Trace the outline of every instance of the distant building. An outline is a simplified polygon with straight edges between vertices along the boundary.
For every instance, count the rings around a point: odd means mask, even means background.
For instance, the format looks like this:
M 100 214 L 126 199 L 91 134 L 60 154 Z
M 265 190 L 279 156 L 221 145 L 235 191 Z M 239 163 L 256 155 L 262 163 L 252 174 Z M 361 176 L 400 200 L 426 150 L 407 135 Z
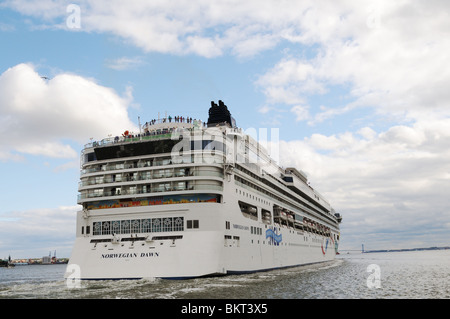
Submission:
M 42 257 L 42 264 L 50 264 L 52 263 L 51 256 L 46 256 Z

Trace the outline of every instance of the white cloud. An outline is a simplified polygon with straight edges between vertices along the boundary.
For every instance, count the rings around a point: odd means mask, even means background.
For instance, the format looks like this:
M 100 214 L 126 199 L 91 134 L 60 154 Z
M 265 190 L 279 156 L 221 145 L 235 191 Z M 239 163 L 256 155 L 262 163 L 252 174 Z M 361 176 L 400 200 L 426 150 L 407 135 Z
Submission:
M 93 1 L 85 0 L 77 2 L 81 10 L 81 27 L 78 31 L 111 33 L 148 52 L 156 52 L 178 54 L 194 53 L 206 57 L 215 57 L 228 51 L 240 57 L 251 56 L 265 50 L 272 48 L 280 41 L 298 34 L 303 11 L 307 10 L 310 5 L 308 2 L 278 1 L 218 1 L 149 1 L 145 2 L 137 0 L 131 1 Z M 66 7 L 71 3 L 64 0 L 40 1 L 14 0 L 3 4 L 26 15 L 42 19 L 48 24 L 53 21 L 55 28 L 61 28 L 61 22 L 67 19 Z
M 290 56 L 283 59 L 261 76 L 256 83 L 267 97 L 267 111 L 273 105 L 284 105 L 300 120 L 312 125 L 329 120 L 359 108 L 373 109 L 372 114 L 395 119 L 400 123 L 378 132 L 367 126 L 356 131 L 331 135 L 315 134 L 301 141 L 281 142 L 281 152 L 284 166 L 295 166 L 306 171 L 319 189 L 344 216 L 342 246 L 353 249 L 362 243 L 371 248 L 432 246 L 448 244 L 449 221 L 447 191 L 450 187 L 450 124 L 449 91 L 444 89 L 450 81 L 449 68 L 438 70 L 450 62 L 447 53 L 450 49 L 449 24 L 444 1 L 425 4 L 412 1 L 380 3 L 375 7 L 360 2 L 352 7 L 339 7 L 334 11 L 311 10 L 301 22 L 305 26 L 303 36 L 292 39 L 303 43 L 318 43 L 318 54 L 311 58 Z M 331 86 L 344 86 L 350 94 L 351 102 L 343 103 L 335 100 L 332 104 L 313 107 L 312 102 L 317 95 L 326 95 Z
M 54 19 L 58 17 L 62 14 L 66 12 L 66 7 L 70 2 L 66 1 L 44 0 L 37 1 L 23 0 L 5 0 L 0 6 L 5 7 L 11 7 L 25 15 L 34 16 L 38 16 L 46 20 L 50 20 Z
M 75 221 L 76 212 L 80 209 L 79 206 L 62 206 L 57 208 L 45 209 L 36 209 L 21 211 L 14 211 L 0 214 L 0 259 L 11 254 L 11 258 L 38 258 L 44 256 L 50 251 L 57 250 L 58 257 L 70 257 L 70 254 L 75 236 Z
M 273 110 L 273 108 L 266 105 L 263 106 L 258 109 L 258 112 L 264 114 L 268 113 L 272 108 Z
M 361 136 L 368 140 L 370 140 L 376 137 L 376 132 L 372 129 L 369 127 L 365 127 L 361 129 L 357 132 L 360 136 Z
M 423 3 L 411 0 L 399 2 L 366 0 L 357 2 L 347 1 L 282 1 L 272 0 L 226 1 L 142 1 L 136 0 L 126 1 L 83 0 L 77 2 L 81 9 L 82 32 L 103 32 L 116 35 L 148 52 L 158 52 L 176 54 L 194 53 L 206 57 L 214 57 L 229 52 L 238 56 L 250 56 L 272 48 L 284 41 L 308 46 L 318 44 L 319 48 L 316 65 L 305 59 L 293 59 L 295 76 L 304 81 L 307 74 L 310 85 L 321 87 L 321 79 L 340 82 L 357 80 L 360 84 L 354 89 L 364 91 L 368 89 L 372 90 L 375 84 L 381 88 L 392 88 L 392 84 L 402 87 L 404 73 L 394 72 L 398 69 L 404 70 L 407 66 L 410 81 L 422 82 L 423 75 L 435 74 L 436 82 L 445 79 L 449 72 L 436 68 L 447 60 L 445 53 L 448 44 L 449 20 L 447 15 L 448 3 L 441 1 Z M 42 1 L 22 0 L 6 1 L 2 5 L 27 15 L 59 25 L 68 18 L 66 8 L 72 2 L 64 0 L 46 0 Z M 435 61 L 432 68 L 420 62 L 431 58 Z M 393 72 L 388 78 L 386 72 Z M 443 95 L 447 91 L 443 85 Z
M 221 50 L 213 39 L 197 36 L 189 36 L 186 40 L 188 47 L 187 52 L 191 52 L 196 54 L 202 56 L 209 58 L 218 56 L 222 54 Z
M 447 13 L 450 6 L 445 2 L 422 3 L 415 1 L 392 2 L 388 1 L 379 1 L 375 4 L 367 1 L 360 1 L 349 3 L 336 3 L 324 8 L 314 5 L 303 13 L 303 19 L 299 19 L 301 33 L 296 37 L 288 37 L 292 42 L 296 41 L 307 46 L 316 45 L 317 54 L 312 57 L 290 55 L 280 61 L 257 80 L 256 84 L 266 96 L 269 103 L 284 103 L 291 107 L 297 104 L 312 104 L 309 100 L 318 95 L 330 94 L 328 89 L 333 86 L 343 86 L 353 101 L 341 104 L 337 101 L 321 109 L 311 110 L 312 119 L 304 118 L 311 125 L 330 119 L 337 115 L 344 114 L 357 108 L 366 107 L 374 108 L 377 114 L 386 114 L 415 119 L 430 111 L 440 111 L 449 116 L 449 108 L 450 92 L 447 88 L 450 81 L 450 69 L 442 66 L 448 65 L 450 61 L 448 54 L 450 47 L 450 24 Z
M 20 143 L 16 146 L 15 150 L 19 152 L 34 155 L 43 155 L 48 157 L 59 158 L 76 158 L 78 154 L 70 145 L 64 145 L 58 142 L 54 143 L 50 142 L 45 142 L 37 144 L 32 144 L 25 143 L 24 145 L 20 145 Z
M 309 108 L 308 106 L 296 105 L 291 108 L 291 112 L 293 112 L 294 113 L 296 117 L 296 121 L 301 121 L 306 120 L 310 118 L 310 115 L 308 110 Z
M 300 141 L 281 141 L 280 151 L 283 166 L 296 166 L 305 171 L 310 177 L 312 185 L 317 185 L 318 190 L 325 195 L 336 209 L 344 215 L 344 222 L 342 226 L 342 232 L 349 241 L 370 244 L 373 249 L 386 247 L 389 243 L 370 234 L 392 233 L 392 240 L 401 234 L 408 234 L 421 242 L 419 246 L 448 245 L 448 236 L 450 217 L 448 213 L 448 192 L 450 182 L 450 119 L 437 117 L 420 121 L 410 126 L 396 126 L 378 134 L 367 126 L 356 133 L 348 132 L 330 136 L 315 134 Z M 424 233 L 426 229 L 432 229 L 435 235 L 418 239 L 419 235 Z M 389 247 L 394 247 L 397 243 L 392 242 Z M 411 246 L 403 241 L 403 245 Z
M 91 80 L 74 74 L 62 73 L 47 81 L 39 76 L 31 64 L 19 64 L 7 70 L 0 75 L 0 132 L 4 137 L 0 143 L 0 157 L 4 160 L 14 156 L 14 152 L 63 158 L 76 158 L 77 152 L 69 145 L 61 141 L 67 139 L 81 143 L 85 142 L 91 137 L 98 139 L 104 138 L 109 134 L 119 134 L 125 129 L 135 129 L 134 125 L 128 118 L 127 110 L 132 98 L 128 89 L 125 97 L 120 97 L 114 90 L 100 85 Z
M 105 65 L 109 68 L 120 71 L 125 70 L 134 69 L 141 66 L 145 63 L 141 57 L 122 57 L 120 58 L 107 60 Z

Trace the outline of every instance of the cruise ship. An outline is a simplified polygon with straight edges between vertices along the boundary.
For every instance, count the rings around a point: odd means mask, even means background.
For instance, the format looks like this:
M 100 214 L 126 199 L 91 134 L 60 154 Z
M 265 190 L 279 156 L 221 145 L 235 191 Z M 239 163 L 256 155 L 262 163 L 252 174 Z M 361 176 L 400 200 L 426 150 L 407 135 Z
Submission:
M 227 106 L 221 101 L 212 101 L 207 122 L 179 116 L 156 119 L 139 126 L 139 132 L 125 131 L 122 135 L 87 144 L 81 152 L 81 175 L 79 185 L 78 204 L 83 207 L 77 212 L 76 237 L 65 278 L 88 280 L 135 279 L 148 278 L 183 279 L 198 277 L 248 273 L 328 261 L 333 260 L 338 252 L 340 216 L 323 196 L 309 185 L 306 174 L 295 168 L 281 168 L 269 155 L 264 145 L 238 127 Z

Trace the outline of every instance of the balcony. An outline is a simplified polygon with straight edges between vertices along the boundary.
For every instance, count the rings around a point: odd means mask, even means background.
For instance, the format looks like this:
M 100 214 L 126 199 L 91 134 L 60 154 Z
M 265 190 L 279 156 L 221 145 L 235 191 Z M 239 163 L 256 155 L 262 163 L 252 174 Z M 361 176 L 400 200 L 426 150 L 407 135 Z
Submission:
M 185 181 L 187 182 L 173 182 L 156 183 L 145 185 L 124 187 L 126 186 L 112 188 L 96 189 L 88 191 L 85 191 L 78 195 L 78 204 L 85 200 L 108 197 L 139 197 L 139 195 L 146 196 L 150 194 L 172 192 L 201 191 L 209 191 L 207 192 L 216 191 L 223 191 L 223 186 L 219 185 L 209 184 L 208 181 L 202 183 L 194 184 L 191 182 Z
M 197 177 L 203 177 L 207 176 L 219 178 L 223 178 L 223 171 L 212 167 L 210 168 L 206 167 L 201 169 L 196 169 L 192 167 L 186 167 L 184 168 L 156 169 L 152 170 L 128 173 L 110 174 L 85 178 L 79 182 L 79 189 L 95 185 L 130 182 L 134 181 L 143 182 L 153 180 L 170 178 Z
M 157 158 L 151 158 L 135 160 L 131 160 L 118 162 L 99 164 L 92 164 L 85 168 L 81 170 L 81 176 L 88 174 L 103 172 L 114 171 L 126 170 L 133 169 L 141 170 L 141 169 L 165 166 L 179 165 L 190 164 L 197 164 L 198 160 L 197 155 L 194 154 L 189 157 L 178 161 L 174 160 L 173 162 L 170 156 L 161 157 Z M 212 155 L 200 154 L 201 156 L 201 164 L 222 164 L 226 161 L 223 153 L 220 153 Z

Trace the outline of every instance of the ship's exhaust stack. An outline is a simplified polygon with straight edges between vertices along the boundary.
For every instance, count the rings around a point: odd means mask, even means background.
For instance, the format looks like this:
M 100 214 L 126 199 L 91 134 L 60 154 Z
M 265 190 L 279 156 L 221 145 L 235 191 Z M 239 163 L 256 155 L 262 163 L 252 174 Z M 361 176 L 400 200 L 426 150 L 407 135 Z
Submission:
M 217 126 L 226 125 L 230 127 L 236 127 L 235 121 L 227 107 L 222 100 L 218 100 L 219 104 L 217 104 L 213 101 L 211 101 L 211 106 L 209 110 L 209 115 L 207 123 L 208 127 L 212 127 Z

